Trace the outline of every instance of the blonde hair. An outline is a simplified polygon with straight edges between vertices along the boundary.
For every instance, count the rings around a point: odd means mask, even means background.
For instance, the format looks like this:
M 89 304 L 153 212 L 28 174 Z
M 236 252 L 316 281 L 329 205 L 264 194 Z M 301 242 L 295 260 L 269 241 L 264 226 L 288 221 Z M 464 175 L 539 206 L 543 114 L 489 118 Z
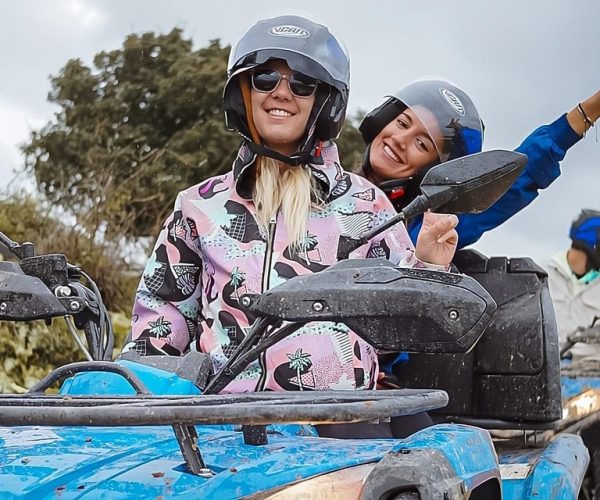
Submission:
M 304 166 L 291 167 L 267 157 L 260 157 L 257 161 L 256 179 L 253 190 L 253 200 L 257 210 L 257 217 L 259 222 L 264 228 L 268 227 L 270 221 L 275 218 L 280 207 L 287 227 L 288 237 L 288 243 L 291 249 L 297 252 L 305 251 L 308 222 L 311 212 L 323 204 L 322 194 L 308 168 Z

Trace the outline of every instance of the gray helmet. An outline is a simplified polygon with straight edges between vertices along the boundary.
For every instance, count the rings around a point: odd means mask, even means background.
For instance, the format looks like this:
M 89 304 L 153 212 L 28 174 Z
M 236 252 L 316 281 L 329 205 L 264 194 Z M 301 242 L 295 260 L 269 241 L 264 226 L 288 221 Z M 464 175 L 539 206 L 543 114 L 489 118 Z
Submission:
M 224 102 L 226 125 L 229 129 L 236 130 L 252 144 L 253 140 L 249 131 L 245 106 L 239 83 L 239 75 L 266 62 L 270 59 L 283 59 L 291 69 L 317 79 L 325 84 L 318 87 L 314 107 L 307 126 L 307 133 L 300 152 L 311 150 L 316 140 L 326 140 L 336 138 L 339 134 L 344 123 L 349 89 L 349 58 L 345 47 L 326 27 L 299 16 L 281 16 L 259 21 L 248 29 L 231 50 L 228 65 L 228 78 L 224 90 Z
M 480 152 L 482 148 L 484 128 L 483 123 L 475 106 L 467 94 L 459 88 L 443 80 L 421 80 L 406 86 L 380 106 L 365 116 L 359 128 L 365 143 L 370 144 L 386 125 L 407 108 L 411 109 L 423 123 L 427 127 L 428 120 L 424 115 L 427 111 L 434 116 L 439 128 L 442 137 L 433 141 L 436 147 L 441 162 Z M 435 134 L 428 134 L 434 139 Z

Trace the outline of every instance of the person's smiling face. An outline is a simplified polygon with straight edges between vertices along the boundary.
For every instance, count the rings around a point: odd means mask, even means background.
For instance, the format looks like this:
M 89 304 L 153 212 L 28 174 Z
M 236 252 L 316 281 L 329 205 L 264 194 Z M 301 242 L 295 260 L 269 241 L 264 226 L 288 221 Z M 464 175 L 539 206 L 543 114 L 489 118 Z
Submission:
M 423 168 L 439 162 L 438 152 L 434 140 L 442 141 L 439 126 L 432 112 L 419 105 L 418 114 L 426 123 L 420 120 L 412 109 L 408 108 L 385 126 L 372 142 L 370 152 L 370 162 L 372 169 L 373 181 L 378 182 L 394 179 L 409 178 L 415 175 Z
M 297 150 L 304 135 L 309 117 L 315 101 L 314 93 L 307 97 L 300 97 L 290 92 L 289 79 L 293 72 L 283 60 L 270 60 L 258 69 L 275 69 L 283 76 L 276 87 L 270 92 L 257 91 L 253 86 L 251 93 L 252 115 L 258 133 L 264 145 L 273 150 L 285 155 L 290 155 Z

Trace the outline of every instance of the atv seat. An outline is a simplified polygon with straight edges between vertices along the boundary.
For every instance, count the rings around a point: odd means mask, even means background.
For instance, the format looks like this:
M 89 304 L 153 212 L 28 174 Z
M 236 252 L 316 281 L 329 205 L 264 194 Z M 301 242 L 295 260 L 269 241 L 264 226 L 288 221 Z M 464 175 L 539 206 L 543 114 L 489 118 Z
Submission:
M 135 351 L 127 351 L 120 354 L 117 359 L 131 361 L 135 362 L 174 373 L 180 377 L 192 381 L 196 387 L 202 390 L 206 385 L 213 369 L 210 357 L 206 354 L 195 351 L 190 351 L 183 356 L 152 355 L 146 356 L 141 356 Z
M 487 257 L 474 250 L 463 250 L 457 253 L 454 262 L 459 271 L 472 277 L 482 284 L 497 302 L 498 308 L 491 322 L 474 348 L 467 354 L 410 354 L 408 362 L 394 365 L 394 372 L 403 387 L 443 389 L 449 396 L 449 403 L 446 407 L 432 412 L 433 419 L 459 421 L 489 428 L 514 428 L 537 429 L 552 427 L 552 423 L 562 417 L 560 370 L 557 328 L 545 271 L 528 258 Z

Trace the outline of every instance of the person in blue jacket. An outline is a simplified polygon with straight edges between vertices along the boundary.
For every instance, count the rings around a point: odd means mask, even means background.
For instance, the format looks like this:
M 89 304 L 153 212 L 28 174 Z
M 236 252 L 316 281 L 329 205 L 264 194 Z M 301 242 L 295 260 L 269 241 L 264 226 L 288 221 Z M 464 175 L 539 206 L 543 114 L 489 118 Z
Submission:
M 420 80 L 405 87 L 366 116 L 358 127 L 367 146 L 360 173 L 385 191 L 397 210 L 401 210 L 420 193 L 419 184 L 428 169 L 442 162 L 482 151 L 484 127 L 476 107 L 464 91 L 444 80 Z M 500 225 L 532 202 L 537 196 L 539 190 L 548 187 L 560 174 L 559 162 L 564 158 L 567 150 L 579 141 L 600 116 L 600 90 L 552 123 L 539 127 L 530 134 L 516 150 L 528 156 L 527 166 L 508 191 L 489 209 L 479 214 L 459 214 L 458 234 L 458 249 L 476 242 L 483 233 Z M 422 224 L 422 217 L 417 217 L 406 224 L 414 242 Z

